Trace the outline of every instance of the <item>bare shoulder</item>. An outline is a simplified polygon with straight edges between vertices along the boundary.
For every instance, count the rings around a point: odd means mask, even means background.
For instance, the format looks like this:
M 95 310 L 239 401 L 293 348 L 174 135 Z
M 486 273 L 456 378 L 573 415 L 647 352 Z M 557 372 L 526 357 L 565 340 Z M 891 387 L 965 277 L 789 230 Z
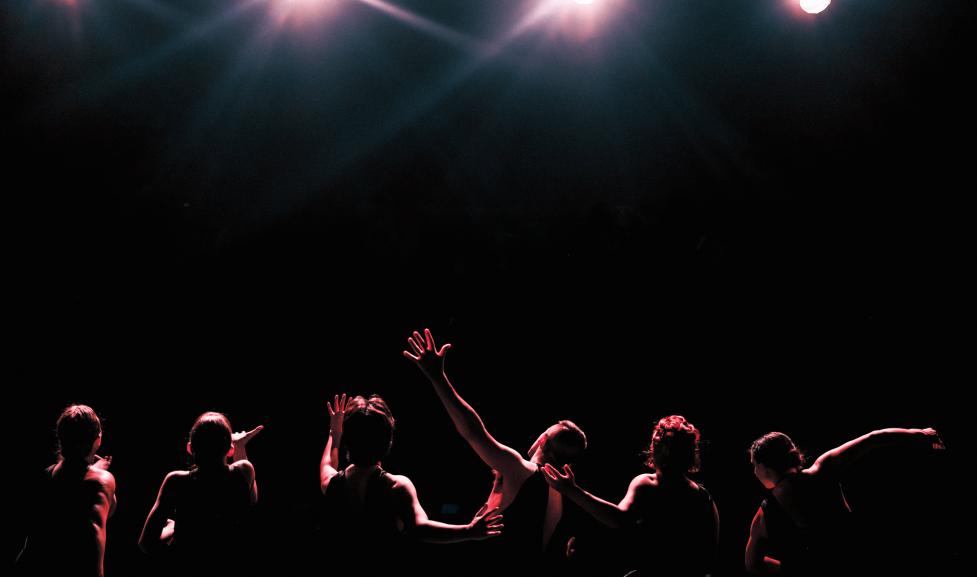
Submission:
M 177 484 L 182 483 L 185 479 L 190 478 L 191 472 L 186 470 L 174 470 L 167 474 L 164 479 L 164 483 L 172 483 Z
M 636 476 L 630 484 L 636 489 L 648 490 L 649 489 L 653 490 L 659 486 L 659 481 L 655 473 L 647 473 Z
M 250 461 L 246 460 L 240 460 L 231 464 L 230 467 L 231 470 L 242 474 L 249 478 L 253 478 L 255 475 L 255 470 L 254 466 Z
M 407 476 L 387 473 L 387 475 L 392 482 L 391 488 L 395 491 L 406 491 L 412 493 L 416 491 L 413 483 Z
M 95 467 L 89 467 L 85 475 L 85 480 L 92 483 L 96 483 L 102 490 L 111 494 L 115 493 L 116 483 L 114 475 L 110 471 Z

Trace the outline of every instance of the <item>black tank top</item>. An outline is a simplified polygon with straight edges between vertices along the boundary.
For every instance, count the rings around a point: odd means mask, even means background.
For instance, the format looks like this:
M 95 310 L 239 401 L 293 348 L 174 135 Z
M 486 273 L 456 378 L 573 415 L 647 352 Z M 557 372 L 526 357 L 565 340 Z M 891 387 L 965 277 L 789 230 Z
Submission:
M 175 486 L 173 520 L 177 523 L 171 552 L 184 573 L 193 575 L 216 574 L 230 574 L 243 568 L 242 556 L 227 553 L 242 549 L 242 535 L 248 534 L 247 527 L 251 505 L 249 483 L 242 471 L 224 468 L 216 470 L 206 470 L 194 469 Z
M 649 575 L 701 577 L 714 570 L 716 553 L 715 522 L 712 497 L 703 486 L 680 485 L 672 487 L 657 487 L 648 493 L 641 501 L 638 509 L 633 511 L 638 516 L 635 525 L 624 530 L 623 539 L 626 545 L 625 557 L 631 570 L 635 570 L 637 575 Z
M 850 515 L 838 482 L 796 473 L 791 480 L 794 499 L 805 522 L 803 526 L 798 525 L 772 493 L 761 504 L 772 555 L 781 561 L 782 572 L 786 575 L 808 575 L 841 574 L 848 565 L 852 541 Z
M 504 528 L 500 536 L 484 541 L 484 553 L 486 561 L 491 560 L 494 568 L 521 568 L 521 571 L 541 566 L 543 559 L 543 530 L 549 491 L 549 487 L 538 468 L 524 482 L 514 499 L 506 509 L 502 511 Z
M 362 502 L 354 493 L 344 470 L 331 479 L 324 496 L 321 525 L 327 549 L 337 552 L 336 556 L 343 573 L 354 575 L 383 575 L 403 568 L 406 546 L 402 531 L 398 524 L 398 513 L 392 489 L 395 482 L 390 475 L 381 469 L 377 469 L 368 480 Z

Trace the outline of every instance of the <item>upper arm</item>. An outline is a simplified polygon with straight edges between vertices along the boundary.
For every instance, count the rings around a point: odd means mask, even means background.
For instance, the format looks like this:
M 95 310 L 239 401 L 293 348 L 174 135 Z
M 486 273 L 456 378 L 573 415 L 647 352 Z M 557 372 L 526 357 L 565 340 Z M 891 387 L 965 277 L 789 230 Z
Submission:
M 875 443 L 873 441 L 878 437 L 878 432 L 874 431 L 849 441 L 821 455 L 808 470 L 812 474 L 829 475 L 833 476 L 841 474 L 859 459 L 872 449 Z
M 512 475 L 513 472 L 523 468 L 523 458 L 517 451 L 499 442 L 489 433 L 481 419 L 477 418 L 474 422 L 460 431 L 462 435 L 486 465 L 495 470 L 501 471 L 505 475 Z
M 325 495 L 329 484 L 334 477 L 339 473 L 330 467 L 322 467 L 320 471 L 320 489 L 322 494 Z M 327 472 L 326 468 L 333 470 Z
M 714 500 L 710 500 L 711 508 L 713 517 L 714 527 L 715 548 L 718 550 L 720 539 L 720 517 L 719 513 L 718 508 Z
M 331 465 L 324 463 L 320 465 L 320 488 L 322 493 L 324 495 L 331 480 L 339 472 Z
M 748 571 L 757 572 L 761 571 L 763 567 L 764 549 L 767 537 L 762 506 L 754 516 L 750 529 L 750 533 L 746 549 L 745 564 Z
M 164 479 L 159 491 L 157 498 L 148 514 L 139 538 L 139 545 L 145 552 L 154 539 L 158 540 L 167 518 L 171 517 L 174 510 L 174 494 L 182 476 L 182 472 L 175 471 L 168 474 Z
M 116 490 L 116 484 L 114 476 L 109 471 L 99 471 L 98 476 L 94 481 L 98 483 L 98 496 L 93 506 L 92 512 L 95 520 L 100 526 L 104 526 L 108 518 L 114 514 L 117 505 Z
M 623 512 L 628 512 L 635 507 L 647 493 L 647 491 L 652 490 L 652 483 L 648 475 L 639 475 L 632 480 L 629 486 L 627 493 L 618 506 Z
M 236 470 L 240 471 L 245 480 L 249 490 L 249 497 L 251 504 L 257 503 L 258 499 L 255 468 L 251 462 L 247 460 L 239 460 L 232 464 L 232 467 Z
M 419 501 L 415 487 L 408 477 L 397 474 L 394 478 L 396 482 L 393 488 L 398 515 L 403 521 L 406 529 L 425 523 L 428 519 L 427 515 Z

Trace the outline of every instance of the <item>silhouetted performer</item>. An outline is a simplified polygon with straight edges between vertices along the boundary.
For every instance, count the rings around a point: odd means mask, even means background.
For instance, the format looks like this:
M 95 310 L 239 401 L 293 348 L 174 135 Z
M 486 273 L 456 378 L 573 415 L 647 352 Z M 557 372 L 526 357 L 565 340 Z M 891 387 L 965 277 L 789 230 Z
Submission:
M 585 491 L 576 484 L 572 468 L 567 464 L 561 472 L 548 463 L 544 468 L 544 475 L 549 483 L 604 525 L 626 529 L 622 536 L 624 561 L 630 575 L 704 576 L 710 573 L 715 565 L 719 534 L 719 515 L 715 503 L 704 487 L 689 479 L 687 475 L 700 469 L 699 439 L 701 433 L 682 416 L 674 415 L 661 419 L 653 430 L 647 463 L 656 473 L 638 475 L 632 480 L 625 497 L 616 505 Z
M 26 543 L 16 562 L 17 575 L 70 576 L 103 576 L 107 519 L 114 513 L 117 503 L 115 495 L 116 485 L 113 475 L 107 470 L 111 461 L 110 457 L 102 458 L 96 455 L 102 440 L 101 422 L 93 409 L 85 405 L 71 405 L 62 412 L 57 422 L 58 460 L 44 471 L 34 495 Z
M 789 437 L 783 433 L 771 432 L 757 439 L 752 445 L 750 453 L 755 475 L 770 493 L 754 516 L 746 549 L 745 564 L 750 572 L 760 574 L 813 575 L 839 575 L 860 573 L 862 569 L 851 564 L 855 561 L 853 547 L 858 543 L 847 518 L 850 511 L 839 480 L 849 467 L 868 452 L 883 446 L 917 441 L 929 443 L 935 448 L 944 447 L 934 429 L 909 429 L 889 428 L 875 431 L 848 442 L 822 455 L 809 468 L 803 468 L 804 457 Z
M 574 461 L 585 450 L 587 442 L 583 431 L 571 421 L 563 420 L 551 426 L 539 436 L 528 451 L 528 459 L 523 457 L 515 450 L 497 441 L 488 431 L 478 413 L 457 392 L 444 372 L 444 357 L 451 344 L 437 348 L 430 330 L 425 329 L 423 336 L 415 331 L 408 341 L 411 350 L 403 352 L 404 356 L 414 361 L 430 381 L 458 431 L 495 475 L 493 487 L 484 508 L 499 508 L 506 515 L 506 532 L 491 544 L 498 549 L 489 553 L 511 570 L 511 563 L 520 563 L 521 573 L 532 570 L 542 559 L 563 513 L 563 502 L 560 493 L 548 486 L 540 470 L 547 463 L 561 467 Z
M 467 525 L 453 525 L 430 520 L 418 500 L 415 487 L 408 477 L 389 473 L 382 468 L 382 461 L 388 454 L 392 446 L 395 421 L 385 401 L 376 394 L 367 399 L 360 396 L 348 398 L 344 395 L 334 397 L 334 403 L 326 403 L 330 416 L 330 432 L 320 465 L 320 483 L 325 502 L 324 511 L 324 527 L 330 549 L 336 551 L 329 568 L 357 575 L 380 575 L 403 568 L 405 537 L 428 542 L 445 543 L 484 539 L 500 535 L 502 518 L 495 509 L 481 512 Z M 349 465 L 338 471 L 340 446 L 345 450 Z
M 242 542 L 245 536 L 249 509 L 259 499 L 254 467 L 247 457 L 246 445 L 264 427 L 260 426 L 250 431 L 233 433 L 229 418 L 218 412 L 206 412 L 198 417 L 191 428 L 187 450 L 194 460 L 191 469 L 171 471 L 164 479 L 157 498 L 145 522 L 139 541 L 140 548 L 147 553 L 161 553 L 166 549 L 182 575 L 222 575 L 245 569 L 246 548 Z

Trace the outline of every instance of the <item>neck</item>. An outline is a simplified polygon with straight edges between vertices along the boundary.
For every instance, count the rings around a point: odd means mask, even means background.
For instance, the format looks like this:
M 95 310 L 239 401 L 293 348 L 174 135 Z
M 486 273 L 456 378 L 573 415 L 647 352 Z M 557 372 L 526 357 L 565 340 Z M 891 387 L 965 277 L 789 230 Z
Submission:
M 682 473 L 659 469 L 656 471 L 656 475 L 659 481 L 663 481 L 667 483 L 682 482 L 688 482 L 688 480 L 684 474 Z
M 774 482 L 774 486 L 770 490 L 775 490 L 783 485 L 784 481 L 791 478 L 795 474 L 798 472 L 798 469 L 792 468 L 780 475 L 778 479 Z

